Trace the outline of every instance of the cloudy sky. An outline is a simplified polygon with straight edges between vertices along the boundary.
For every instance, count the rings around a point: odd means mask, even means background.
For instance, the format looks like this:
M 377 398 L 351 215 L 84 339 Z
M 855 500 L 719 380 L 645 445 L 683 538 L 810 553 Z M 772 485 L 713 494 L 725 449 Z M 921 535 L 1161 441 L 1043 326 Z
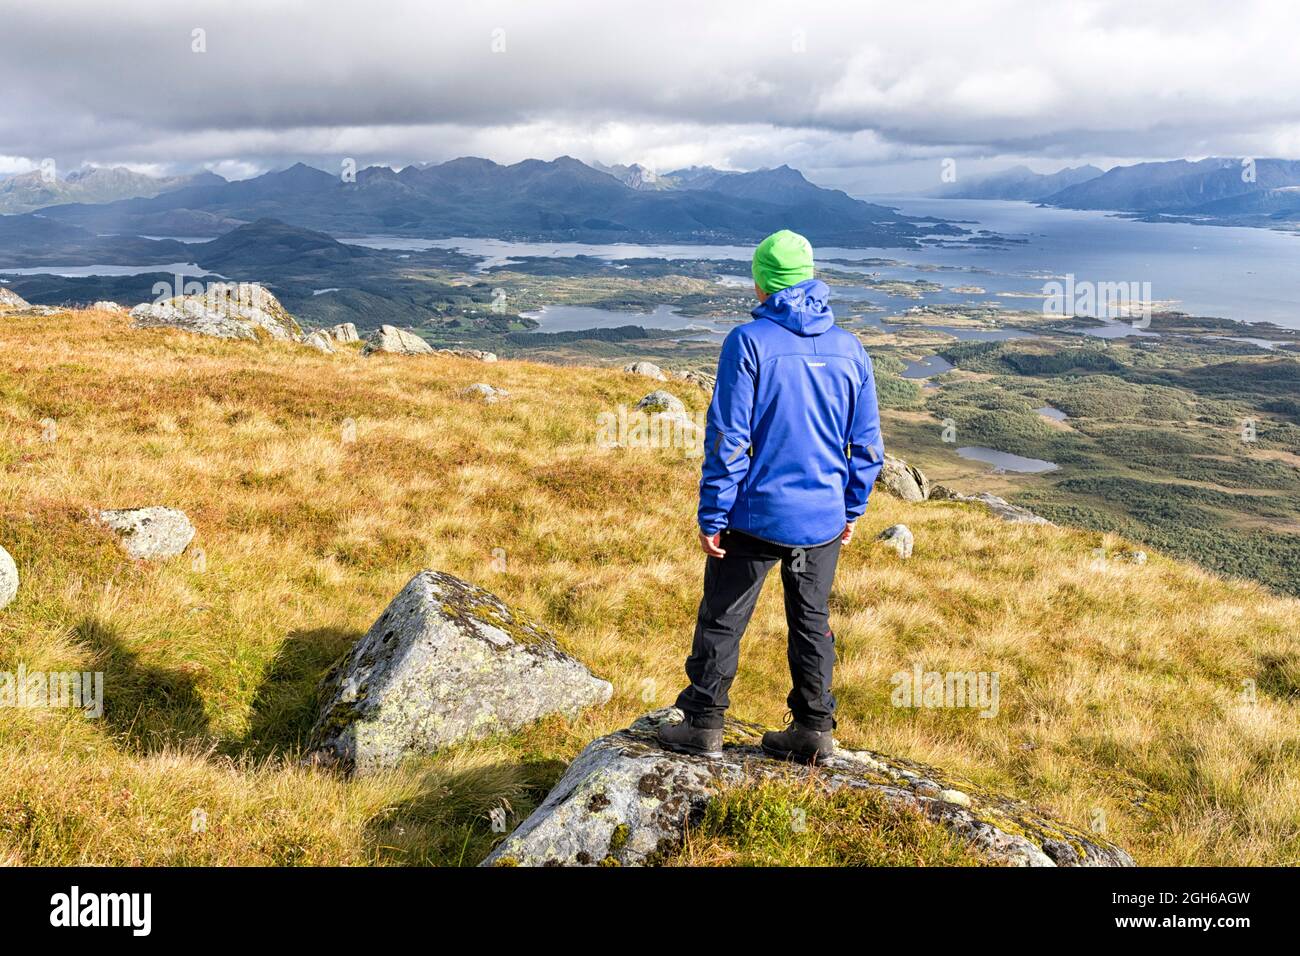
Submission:
M 0 0 L 4 55 L 0 59 L 0 173 L 23 171 L 49 157 L 65 170 L 86 162 L 173 173 L 204 168 L 241 178 L 301 160 L 334 171 L 345 158 L 396 166 L 477 154 L 504 162 L 564 154 L 605 162 L 640 162 L 660 171 L 698 163 L 742 169 L 790 163 L 817 181 L 863 195 L 933 188 L 944 159 L 955 159 L 959 175 L 1025 162 L 1042 172 L 1088 160 L 1103 166 L 1142 160 L 1215 155 L 1300 157 L 1300 4 L 1287 0 L 1125 0 L 1031 0 L 692 2 L 364 0 L 272 0 L 187 3 L 181 0 L 61 0 L 54 4 Z

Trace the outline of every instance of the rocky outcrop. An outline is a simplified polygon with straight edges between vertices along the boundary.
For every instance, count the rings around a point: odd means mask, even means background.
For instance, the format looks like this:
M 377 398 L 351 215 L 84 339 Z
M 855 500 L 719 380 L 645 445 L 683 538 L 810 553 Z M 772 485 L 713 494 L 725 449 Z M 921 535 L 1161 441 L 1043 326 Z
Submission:
M 905 501 L 916 502 L 926 500 L 930 495 L 930 484 L 923 472 L 898 458 L 886 453 L 883 466 L 875 483 Z
M 637 361 L 624 366 L 622 371 L 629 373 L 640 375 L 659 381 L 667 381 L 668 377 L 658 365 L 645 361 Z
M 8 551 L 0 546 L 0 609 L 6 607 L 16 597 L 19 586 L 19 574 L 16 564 Z
M 931 496 L 933 500 L 947 500 L 983 504 L 997 517 L 1008 522 L 1052 525 L 1051 521 L 1023 507 L 1012 504 L 1000 497 L 985 492 L 969 495 L 960 493 L 941 485 L 936 485 L 933 490 Z
M 26 309 L 31 307 L 29 303 L 12 291 L 0 285 L 0 310 L 7 310 Z
M 484 383 L 475 383 L 462 390 L 461 395 L 467 398 L 476 399 L 488 404 L 494 404 L 501 398 L 508 397 L 509 391 Z
M 432 346 L 418 335 L 391 325 L 382 325 L 370 337 L 362 351 L 363 355 L 382 353 L 405 355 L 414 355 L 433 354 L 434 350 Z
M 690 383 L 710 393 L 714 390 L 716 383 L 716 377 L 707 373 L 693 369 L 687 369 L 673 372 L 673 377 Z
M 96 520 L 116 533 L 123 548 L 131 558 L 139 560 L 162 560 L 182 554 L 195 535 L 195 529 L 185 513 L 180 510 L 162 507 L 147 507 L 136 509 L 108 510 L 99 512 Z
M 498 356 L 493 352 L 475 349 L 461 348 L 442 348 L 437 350 L 439 353 L 455 355 L 455 356 L 485 362 L 498 362 Z
M 302 328 L 270 292 L 260 285 L 249 283 L 213 283 L 201 294 L 179 296 L 161 302 L 143 303 L 132 309 L 130 314 L 135 325 L 142 328 L 165 327 L 221 338 L 260 341 L 266 339 L 296 341 L 302 338 Z
M 551 713 L 573 714 L 587 706 L 607 702 L 613 686 L 595 677 L 582 663 L 558 649 L 554 635 L 510 609 L 489 592 L 449 574 L 425 570 L 411 580 L 368 631 L 322 680 L 321 709 L 312 731 L 310 747 L 314 761 L 363 772 L 394 766 L 409 755 L 430 753 L 460 741 L 511 731 Z
M 905 524 L 896 524 L 882 531 L 877 539 L 885 542 L 895 549 L 899 556 L 904 559 L 912 557 L 914 546 L 914 534 Z
M 813 775 L 823 787 L 872 789 L 896 804 L 913 806 L 959 835 L 992 862 L 1020 866 L 1130 866 L 1134 864 L 1127 852 L 1091 834 L 1050 819 L 1024 803 L 982 789 L 927 766 L 874 752 L 841 749 L 816 769 L 798 767 L 768 758 L 758 746 L 763 727 L 728 719 L 722 758 L 714 759 L 670 753 L 657 746 L 654 729 L 663 721 L 681 720 L 681 712 L 670 708 L 643 716 L 629 728 L 595 740 L 582 751 L 540 806 L 488 856 L 482 865 L 653 865 L 678 848 L 689 824 L 699 819 L 721 785 L 738 785 L 784 775 L 804 780 Z

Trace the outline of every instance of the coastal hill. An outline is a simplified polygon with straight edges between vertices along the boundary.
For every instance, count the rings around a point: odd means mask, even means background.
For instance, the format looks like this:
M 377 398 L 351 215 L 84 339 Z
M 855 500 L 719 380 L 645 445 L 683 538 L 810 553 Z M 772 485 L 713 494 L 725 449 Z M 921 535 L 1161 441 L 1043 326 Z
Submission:
M 857 246 L 914 247 L 922 237 L 962 234 L 958 226 L 903 216 L 893 209 L 853 199 L 843 192 L 815 186 L 790 167 L 729 174 L 710 169 L 705 176 L 684 177 L 673 189 L 641 189 L 568 156 L 549 161 L 530 159 L 507 166 L 473 156 L 399 170 L 375 165 L 356 172 L 355 180 L 301 164 L 243 181 L 196 185 L 155 196 L 100 204 L 66 204 L 45 209 L 44 216 L 100 232 L 214 236 L 236 224 L 269 217 L 336 235 L 383 234 L 430 237 L 463 236 L 601 242 L 753 242 L 780 227 L 796 229 L 816 242 Z
M 0 613 L 5 658 L 42 671 L 104 671 L 104 716 L 7 708 L 0 720 L 0 861 L 33 864 L 476 864 L 505 836 L 535 809 L 582 748 L 672 701 L 681 683 L 702 568 L 692 520 L 700 462 L 679 449 L 598 443 L 599 416 L 632 407 L 653 388 L 671 391 L 693 415 L 709 400 L 704 388 L 608 369 L 428 355 L 370 355 L 343 343 L 326 355 L 294 342 L 222 341 L 168 329 L 136 329 L 123 313 L 13 309 L 4 316 L 0 344 L 14 360 L 0 375 L 2 541 L 22 579 L 15 598 Z M 1299 859 L 1300 759 L 1291 743 L 1300 712 L 1299 602 L 1149 551 L 1110 534 L 1002 521 L 979 504 L 952 500 L 908 502 L 876 490 L 831 596 L 837 642 L 840 743 L 924 763 L 1024 801 L 1126 849 L 1139 864 L 1278 864 Z M 486 588 L 554 632 L 562 649 L 614 685 L 609 703 L 452 748 L 381 774 L 354 778 L 300 765 L 321 678 L 421 568 L 435 568 Z M 780 594 L 772 583 L 755 613 L 733 696 L 737 718 L 779 725 L 788 681 Z M 195 532 L 184 554 L 164 561 L 134 560 L 88 512 L 154 506 L 183 510 Z M 1002 693 L 995 715 L 958 707 L 894 706 L 899 673 L 997 672 Z M 750 858 L 719 834 L 694 845 L 692 862 L 723 863 Z M 876 536 L 901 522 L 915 535 L 910 558 Z M 767 791 L 735 797 L 735 814 L 763 813 Z

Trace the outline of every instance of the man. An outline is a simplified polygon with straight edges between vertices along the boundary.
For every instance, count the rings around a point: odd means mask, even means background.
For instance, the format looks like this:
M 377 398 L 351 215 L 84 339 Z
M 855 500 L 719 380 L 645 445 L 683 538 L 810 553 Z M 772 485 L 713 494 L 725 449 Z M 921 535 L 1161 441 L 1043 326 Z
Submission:
M 659 728 L 660 743 L 675 751 L 712 756 L 721 754 L 723 716 L 739 661 L 739 645 L 769 569 L 780 562 L 788 630 L 788 658 L 793 686 L 787 700 L 792 720 L 787 730 L 763 735 L 763 750 L 780 758 L 812 763 L 832 754 L 835 702 L 831 689 L 834 650 L 828 603 L 840 547 L 849 542 L 884 459 L 872 365 L 857 337 L 835 326 L 826 283 L 814 278 L 813 251 L 806 238 L 785 229 L 766 238 L 754 251 L 752 272 L 759 303 L 751 321 L 732 330 L 723 343 L 714 393 L 707 420 L 698 517 L 700 546 L 707 556 L 703 593 L 686 672 L 691 684 L 676 699 L 686 720 Z

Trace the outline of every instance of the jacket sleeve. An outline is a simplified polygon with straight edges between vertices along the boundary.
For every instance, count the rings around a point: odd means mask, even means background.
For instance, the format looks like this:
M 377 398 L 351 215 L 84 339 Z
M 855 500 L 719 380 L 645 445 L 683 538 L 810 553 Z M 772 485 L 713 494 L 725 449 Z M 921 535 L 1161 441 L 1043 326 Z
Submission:
M 747 473 L 750 465 L 749 451 L 757 374 L 755 357 L 743 337 L 735 329 L 724 341 L 719 361 L 717 379 L 706 422 L 704 453 L 699 495 L 698 522 L 701 532 L 712 535 L 726 528 L 728 516 L 735 502 L 739 485 Z
M 855 402 L 849 437 L 849 473 L 845 493 L 846 522 L 855 522 L 865 511 L 870 493 L 877 476 L 883 467 L 884 449 L 880 423 L 873 368 L 869 357 L 866 356 L 865 379 Z

